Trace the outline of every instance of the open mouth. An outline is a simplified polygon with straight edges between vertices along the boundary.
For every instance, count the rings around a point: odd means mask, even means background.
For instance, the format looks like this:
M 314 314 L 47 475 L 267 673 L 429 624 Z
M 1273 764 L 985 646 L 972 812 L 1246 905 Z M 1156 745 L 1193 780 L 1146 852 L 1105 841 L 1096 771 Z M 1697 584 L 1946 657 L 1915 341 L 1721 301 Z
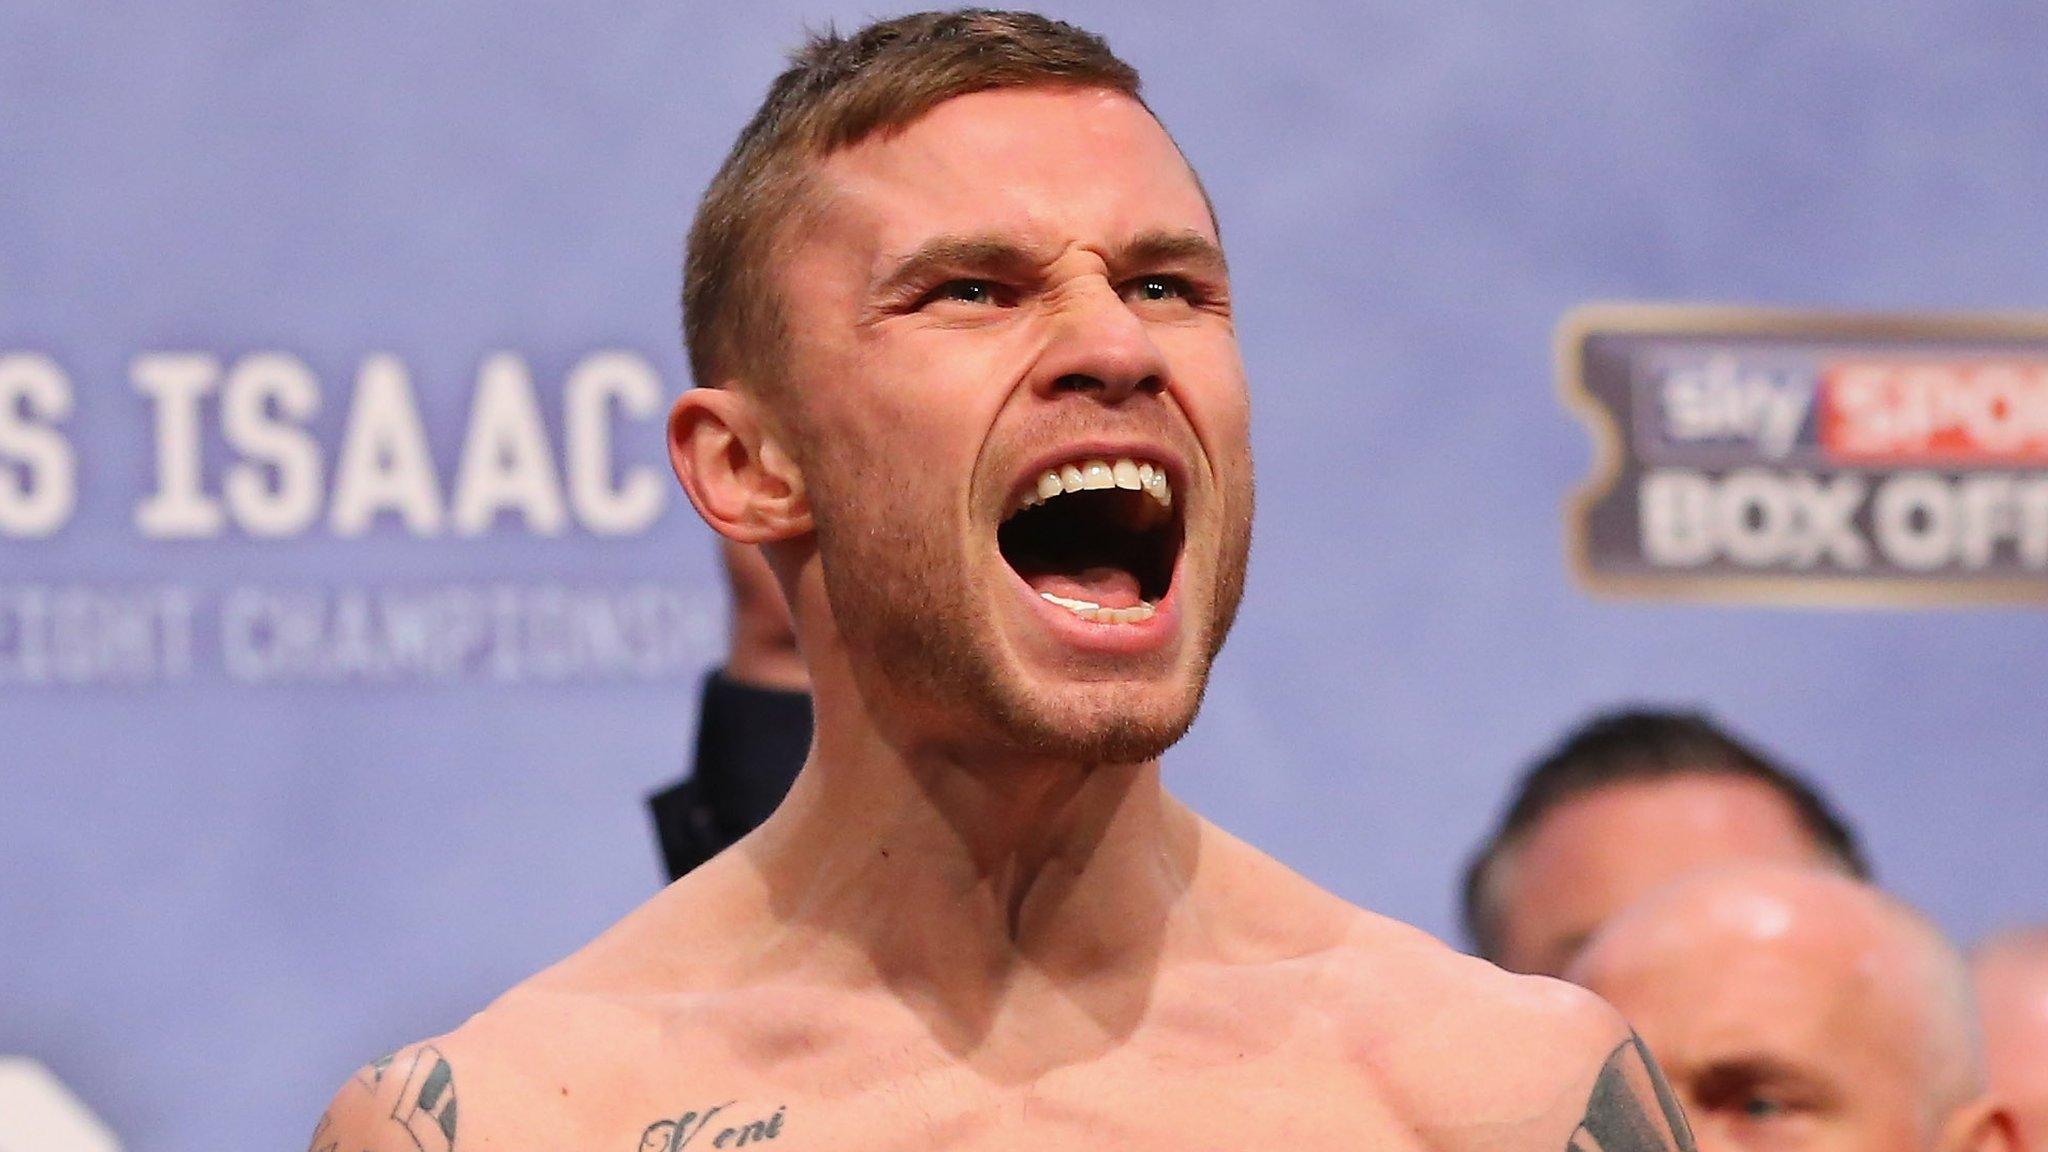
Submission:
M 1150 619 L 1169 590 L 1183 539 L 1183 525 L 1164 466 L 1143 460 L 1089 458 L 1043 471 L 1019 498 L 998 530 L 998 546 L 1006 562 L 1041 598 L 1085 620 L 1106 624 L 1134 624 Z

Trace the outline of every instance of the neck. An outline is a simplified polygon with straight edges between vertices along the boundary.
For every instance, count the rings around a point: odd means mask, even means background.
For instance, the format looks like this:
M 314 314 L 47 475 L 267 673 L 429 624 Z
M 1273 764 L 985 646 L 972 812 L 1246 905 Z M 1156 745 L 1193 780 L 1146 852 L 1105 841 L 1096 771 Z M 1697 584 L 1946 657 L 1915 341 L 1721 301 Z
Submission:
M 1132 765 L 1082 764 L 900 745 L 885 738 L 850 683 L 840 683 L 814 659 L 816 742 L 806 767 L 774 816 L 748 844 L 778 923 L 818 935 L 852 981 L 885 985 L 952 1048 L 977 1048 L 1008 1019 L 1038 1031 L 1071 1025 L 1108 1039 L 1136 1026 L 1170 942 L 1182 936 L 1201 834 L 1199 820 L 1163 792 L 1157 761 Z

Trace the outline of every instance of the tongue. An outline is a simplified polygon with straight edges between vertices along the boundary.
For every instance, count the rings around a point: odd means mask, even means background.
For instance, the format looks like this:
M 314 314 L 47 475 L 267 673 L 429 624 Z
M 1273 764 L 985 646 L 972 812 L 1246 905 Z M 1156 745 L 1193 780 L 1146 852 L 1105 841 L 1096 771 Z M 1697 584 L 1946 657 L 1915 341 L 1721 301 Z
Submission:
M 1093 603 L 1104 608 L 1130 608 L 1140 604 L 1138 579 L 1131 573 L 1121 568 L 1097 566 L 1084 569 L 1077 573 L 1051 572 L 1030 575 L 1026 581 L 1035 591 Z

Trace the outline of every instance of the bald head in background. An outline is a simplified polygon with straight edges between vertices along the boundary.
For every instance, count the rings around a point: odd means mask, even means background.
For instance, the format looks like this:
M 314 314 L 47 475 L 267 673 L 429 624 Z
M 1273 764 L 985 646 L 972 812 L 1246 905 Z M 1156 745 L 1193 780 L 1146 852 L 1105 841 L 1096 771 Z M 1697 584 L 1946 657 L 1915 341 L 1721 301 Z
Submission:
M 1999 934 L 1978 947 L 1974 960 L 1974 977 L 1984 1035 L 1988 1077 L 1994 1092 L 2011 1108 L 2024 1145 L 2032 1152 L 2048 1152 L 2048 925 Z
M 1810 869 L 1755 865 L 1695 874 L 1649 895 L 1608 921 L 1570 966 L 1565 976 L 1607 998 L 1629 1018 L 1668 1076 L 1706 1152 L 2013 1152 L 2012 1117 L 1988 1095 L 1966 964 L 1936 928 L 1904 905 L 1851 878 Z

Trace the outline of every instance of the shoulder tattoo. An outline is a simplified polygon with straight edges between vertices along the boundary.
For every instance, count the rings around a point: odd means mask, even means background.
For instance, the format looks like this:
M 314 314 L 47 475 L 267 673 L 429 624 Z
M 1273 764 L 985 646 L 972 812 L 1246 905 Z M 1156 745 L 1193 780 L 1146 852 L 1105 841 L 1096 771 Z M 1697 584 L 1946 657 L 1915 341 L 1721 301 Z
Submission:
M 452 1065 L 439 1050 L 429 1045 L 376 1059 L 355 1072 L 343 1093 L 367 1093 L 372 1103 L 362 1111 L 369 1123 L 389 1130 L 389 1139 L 363 1130 L 352 1138 L 339 1132 L 332 1109 L 321 1117 L 313 1133 L 307 1152 L 351 1152 L 356 1139 L 377 1139 L 380 1146 L 410 1147 L 420 1152 L 455 1152 L 458 1110 Z
M 1678 1102 L 1642 1041 L 1633 1032 L 1607 1056 L 1588 1100 L 1583 1120 L 1568 1141 L 1567 1152 L 1697 1152 L 1694 1139 Z

